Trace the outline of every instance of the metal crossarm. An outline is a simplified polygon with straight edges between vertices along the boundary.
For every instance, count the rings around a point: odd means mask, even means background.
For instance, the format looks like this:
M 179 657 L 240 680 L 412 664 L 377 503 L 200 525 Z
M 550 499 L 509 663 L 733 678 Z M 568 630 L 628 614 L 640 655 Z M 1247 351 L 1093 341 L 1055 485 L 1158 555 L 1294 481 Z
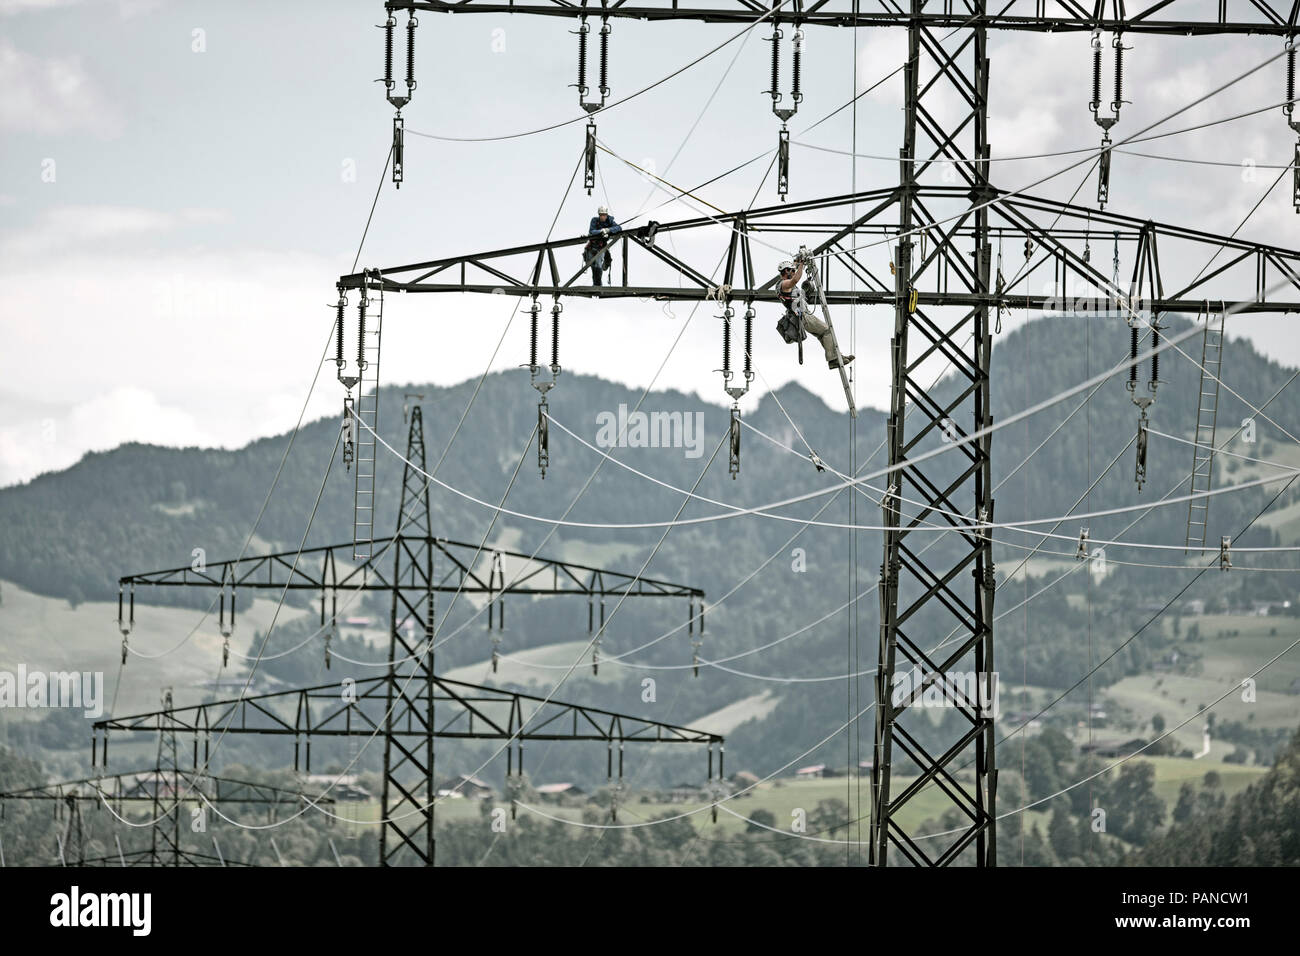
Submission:
M 1175 36 L 1242 35 L 1289 36 L 1297 32 L 1297 8 L 1292 0 L 1148 0 L 1139 3 L 1078 0 L 1001 0 L 992 10 L 977 2 L 934 2 L 910 9 L 905 3 L 862 0 L 826 0 L 809 3 L 755 3 L 748 0 L 641 0 L 635 3 L 602 5 L 601 16 L 656 21 L 698 21 L 714 23 L 750 23 L 770 10 L 783 20 L 796 20 L 806 26 L 920 28 L 928 32 L 958 29 L 1053 33 L 1101 31 Z M 526 14 L 573 19 L 593 12 L 587 6 L 553 0 L 391 0 L 384 5 L 389 11 L 409 9 L 454 14 Z
M 436 738 L 537 741 L 601 741 L 609 743 L 652 743 L 723 744 L 723 737 L 704 731 L 564 701 L 437 677 L 403 689 L 411 704 L 438 705 L 440 717 L 432 732 Z M 94 724 L 96 753 L 110 731 L 174 731 L 181 734 L 213 735 L 221 732 L 292 737 L 305 742 L 314 737 L 369 735 L 382 727 L 387 701 L 387 677 L 381 676 L 352 682 L 345 700 L 341 684 L 329 684 L 100 720 Z M 391 733 L 397 736 L 423 738 L 430 730 L 418 721 L 406 719 L 394 723 Z M 294 767 L 308 772 L 311 766 Z
M 923 229 L 932 240 L 920 265 L 932 281 L 915 283 L 916 307 L 987 307 L 1002 304 L 1066 314 L 1093 311 L 1115 300 L 1112 279 L 1085 259 L 1083 249 L 1088 235 L 1114 234 L 1121 251 L 1134 257 L 1158 239 L 1165 260 L 1156 267 L 1165 293 L 1144 296 L 1143 307 L 1161 313 L 1200 313 L 1208 293 L 1243 313 L 1300 312 L 1300 251 L 1029 195 L 1011 195 L 982 180 L 978 185 L 983 209 L 971 212 L 972 183 L 957 186 L 920 182 L 907 188 L 914 204 L 930 209 L 947 208 L 947 215 L 905 227 L 901 210 L 903 190 L 879 189 L 660 224 L 657 235 L 688 233 L 714 241 L 731 266 L 714 284 L 707 278 L 717 255 L 703 243 L 696 261 L 672 254 L 628 229 L 629 269 L 638 284 L 597 287 L 585 284 L 581 269 L 545 280 L 536 263 L 545 257 L 576 257 L 586 237 L 563 239 L 399 265 L 381 271 L 340 276 L 339 286 L 414 293 L 506 292 L 520 296 L 569 296 L 583 298 L 652 298 L 664 301 L 704 301 L 728 285 L 731 299 L 776 302 L 775 261 L 805 243 L 814 257 L 828 256 L 844 267 L 821 286 L 827 303 L 893 306 L 897 292 L 887 266 L 893 257 L 890 238 L 904 231 Z M 1051 254 L 1000 289 L 976 288 L 972 260 L 952 253 L 953 246 L 974 242 L 981 212 L 987 218 L 984 232 L 1008 244 L 1049 245 Z M 953 166 L 958 177 L 970 178 L 979 165 L 959 156 Z M 932 168 L 952 159 L 934 148 L 924 155 Z M 1199 274 L 1191 266 L 1217 253 L 1215 269 Z M 1287 284 L 1283 292 L 1266 294 L 1280 280 Z M 1051 289 L 1044 291 L 1044 272 L 1051 271 Z M 853 219 L 853 206 L 868 208 Z
M 482 548 L 478 545 L 439 537 L 405 535 L 373 539 L 376 555 L 412 554 L 424 548 L 434 551 L 445 566 L 430 585 L 433 591 L 443 593 L 500 594 L 501 586 L 493 587 L 489 579 L 491 558 L 495 553 L 507 560 L 513 582 L 506 593 L 524 595 L 584 595 L 590 597 L 704 597 L 700 588 L 509 550 Z M 332 590 L 391 591 L 394 585 L 390 574 L 383 566 L 368 563 L 352 566 L 346 555 L 352 544 L 341 544 L 248 557 L 235 561 L 207 562 L 205 571 L 195 571 L 189 566 L 125 575 L 119 581 L 125 587 L 178 587 L 223 588 L 278 590 Z
M 115 807 L 127 802 L 152 802 L 159 787 L 168 790 L 172 784 L 157 767 L 137 771 L 108 774 L 76 780 L 54 782 L 20 790 L 0 792 L 0 803 L 9 800 L 66 801 L 73 800 L 84 803 L 106 803 Z M 182 792 L 192 793 L 197 800 L 200 795 L 214 803 L 249 804 L 291 807 L 299 805 L 309 797 L 300 791 L 266 784 L 214 775 L 181 771 Z M 312 802 L 332 806 L 334 798 L 311 796 Z

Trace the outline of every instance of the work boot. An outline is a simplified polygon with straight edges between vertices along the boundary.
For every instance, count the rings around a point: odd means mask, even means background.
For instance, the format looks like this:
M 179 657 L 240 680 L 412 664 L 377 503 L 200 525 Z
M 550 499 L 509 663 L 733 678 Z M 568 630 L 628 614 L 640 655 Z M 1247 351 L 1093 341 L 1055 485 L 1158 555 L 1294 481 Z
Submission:
M 834 370 L 849 365 L 854 359 L 854 355 L 845 355 L 838 358 L 828 360 L 828 368 Z

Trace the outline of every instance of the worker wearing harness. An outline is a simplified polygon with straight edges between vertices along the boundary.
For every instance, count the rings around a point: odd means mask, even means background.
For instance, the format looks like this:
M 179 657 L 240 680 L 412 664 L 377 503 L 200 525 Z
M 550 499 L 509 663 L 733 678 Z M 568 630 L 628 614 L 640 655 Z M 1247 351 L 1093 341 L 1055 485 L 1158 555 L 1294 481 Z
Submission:
M 802 342 L 809 331 L 821 342 L 829 368 L 834 370 L 853 362 L 854 355 L 839 356 L 829 324 L 816 315 L 807 298 L 811 288 L 811 282 L 805 282 L 803 286 L 799 284 L 804 272 L 804 263 L 801 258 L 797 263 L 787 260 L 779 263 L 780 281 L 777 287 L 778 298 L 786 306 L 786 312 L 778 323 L 777 329 L 787 343 L 799 343 L 800 361 L 802 365 Z
M 621 232 L 621 226 L 609 215 L 607 207 L 602 205 L 598 210 L 598 215 L 591 219 L 589 229 L 590 238 L 584 248 L 584 261 L 590 261 L 594 286 L 602 286 L 602 274 L 610 270 L 610 258 L 607 247 L 611 234 Z

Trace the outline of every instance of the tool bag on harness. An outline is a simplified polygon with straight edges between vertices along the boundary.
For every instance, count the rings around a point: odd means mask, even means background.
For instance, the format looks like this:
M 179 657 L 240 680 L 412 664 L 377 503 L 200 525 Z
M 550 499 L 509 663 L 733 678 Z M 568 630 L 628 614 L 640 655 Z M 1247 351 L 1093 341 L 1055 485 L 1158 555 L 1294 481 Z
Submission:
M 786 344 L 798 344 L 798 356 L 799 364 L 803 365 L 803 342 L 807 335 L 802 315 L 794 310 L 795 298 L 793 293 L 785 293 L 778 290 L 778 297 L 785 307 L 785 312 L 776 325 L 776 330 Z
M 808 336 L 801 318 L 788 308 L 776 325 L 776 329 L 786 343 L 791 344 L 802 342 Z

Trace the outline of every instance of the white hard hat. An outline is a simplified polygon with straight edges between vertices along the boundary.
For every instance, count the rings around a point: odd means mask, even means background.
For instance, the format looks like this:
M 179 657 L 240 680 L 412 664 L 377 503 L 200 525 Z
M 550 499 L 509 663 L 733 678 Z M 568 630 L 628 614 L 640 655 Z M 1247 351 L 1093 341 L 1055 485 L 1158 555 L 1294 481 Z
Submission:
M 789 260 L 785 260 L 780 262 L 778 266 L 778 271 L 784 271 L 788 269 L 795 269 L 794 263 Z
M 607 206 L 601 205 L 598 209 L 598 215 L 608 215 L 608 210 Z

